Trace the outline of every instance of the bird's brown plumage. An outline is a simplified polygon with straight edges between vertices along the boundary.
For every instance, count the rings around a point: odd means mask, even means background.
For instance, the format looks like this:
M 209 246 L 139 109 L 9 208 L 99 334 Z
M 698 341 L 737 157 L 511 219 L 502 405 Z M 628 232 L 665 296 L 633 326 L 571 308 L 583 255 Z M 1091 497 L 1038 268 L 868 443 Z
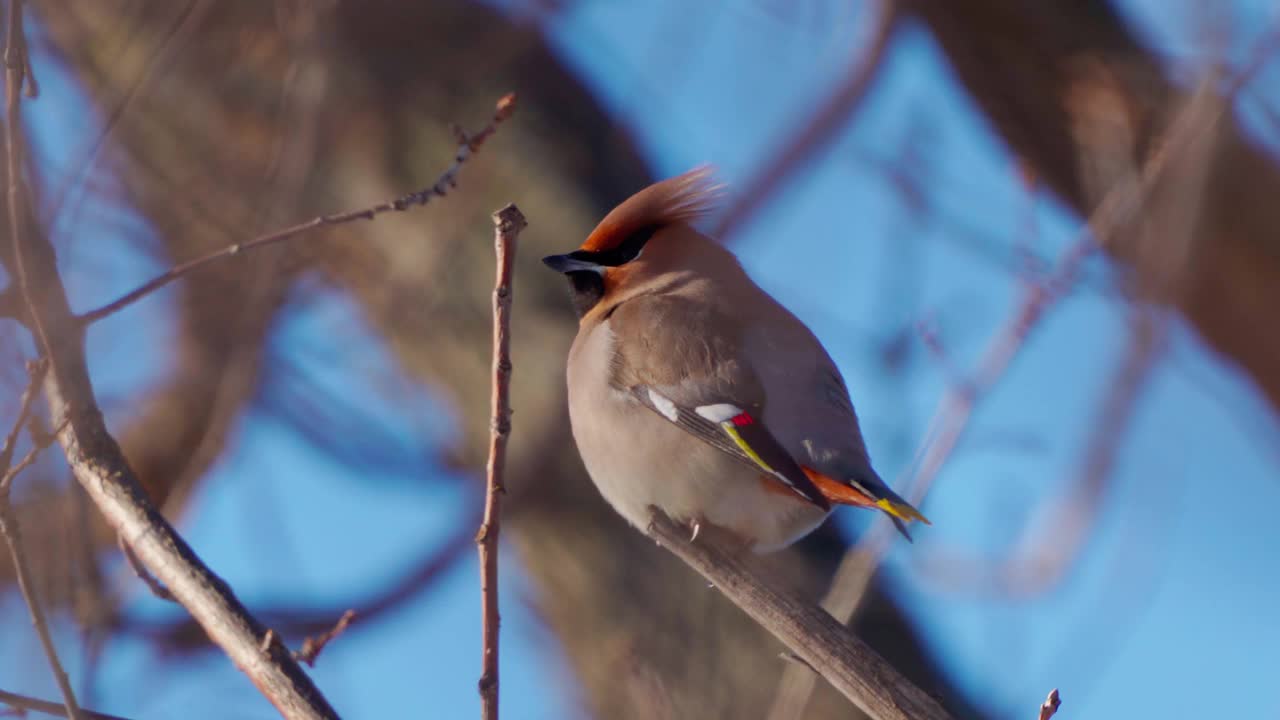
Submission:
M 916 512 L 883 484 L 870 465 L 847 390 L 837 368 L 810 330 L 751 280 L 731 253 L 688 224 L 710 209 L 719 191 L 704 168 L 648 187 L 608 214 L 576 254 L 588 259 L 641 239 L 642 250 L 618 264 L 598 267 L 602 288 L 594 305 L 584 313 L 568 362 L 569 400 L 574 436 L 588 471 L 607 500 L 632 523 L 644 528 L 651 505 L 680 520 L 718 524 L 740 535 L 762 551 L 784 546 L 816 527 L 830 510 L 826 501 L 878 505 L 894 515 Z M 726 417 L 744 422 L 741 434 Z M 777 493 L 779 482 L 791 493 Z

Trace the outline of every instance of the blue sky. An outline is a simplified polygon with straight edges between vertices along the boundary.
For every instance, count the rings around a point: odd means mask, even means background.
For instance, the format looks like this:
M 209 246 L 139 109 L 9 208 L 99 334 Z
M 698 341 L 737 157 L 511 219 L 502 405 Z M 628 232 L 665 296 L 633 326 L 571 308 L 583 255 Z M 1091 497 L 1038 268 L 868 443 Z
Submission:
M 938 552 L 994 557 L 1023 534 L 1041 508 L 1071 487 L 1099 402 L 1126 343 L 1125 306 L 1109 288 L 1106 266 L 1093 262 L 1088 285 L 1053 309 L 998 388 L 979 406 L 970 435 L 938 479 L 924 509 L 935 525 L 918 533 L 915 547 L 895 547 L 886 568 L 892 584 L 958 682 L 997 717 L 1029 717 L 1050 687 L 1062 688 L 1064 717 L 1274 717 L 1280 706 L 1268 691 L 1280 666 L 1280 583 L 1272 556 L 1280 529 L 1269 517 L 1280 500 L 1276 421 L 1245 380 L 1179 327 L 1137 408 L 1094 534 L 1064 580 L 1043 594 L 1015 599 L 940 587 L 909 555 Z M 901 36 L 859 116 L 822 158 L 779 195 L 738 238 L 735 249 L 756 280 L 811 324 L 845 373 L 882 475 L 900 478 L 949 377 L 922 352 L 913 352 L 905 378 L 886 372 L 884 342 L 922 318 L 933 317 L 952 363 L 969 368 L 1019 297 L 1012 248 L 1035 227 L 1028 245 L 1039 256 L 1052 259 L 1080 229 L 1049 200 L 1023 198 L 1007 153 L 956 86 L 927 34 L 910 29 Z M 777 2 L 687 4 L 665 0 L 651 3 L 583 2 L 556 19 L 548 29 L 556 45 L 636 137 L 664 175 L 712 161 L 730 183 L 744 181 L 835 81 L 852 58 L 847 37 L 866 37 L 862 3 L 824 3 L 793 10 Z M 395 577 L 423 548 L 448 537 L 458 519 L 466 478 L 426 486 L 350 482 L 350 472 L 268 416 L 250 413 L 238 426 L 232 448 L 204 485 L 183 529 L 201 553 L 251 603 L 306 592 L 320 599 Z M 439 717 L 475 716 L 479 626 L 475 560 L 468 557 L 416 606 L 330 647 L 313 675 L 348 717 L 384 717 L 440 702 Z M 209 655 L 188 673 L 160 673 L 162 662 L 138 642 L 120 640 L 107 647 L 108 677 L 96 707 L 140 717 L 270 717 L 271 710 L 224 658 Z M 572 679 L 522 595 L 520 571 L 506 554 L 504 568 L 503 716 L 531 720 L 575 715 Z M 342 297 L 321 293 L 288 321 L 273 342 L 329 384 L 396 372 L 392 360 Z M 136 349 L 162 346 L 173 325 L 164 303 L 152 300 L 95 327 L 88 338 L 94 373 L 115 426 L 128 420 L 127 397 L 156 378 L 167 358 Z M 157 269 L 113 250 L 111 232 L 147 232 L 125 215 L 93 242 L 76 241 L 65 265 L 80 308 L 95 305 Z M 1198 57 L 1189 3 L 1130 0 L 1123 7 L 1155 45 L 1182 62 Z M 84 116 L 56 110 L 75 93 L 54 68 L 40 74 L 46 94 L 30 112 L 42 158 L 66 162 L 65 137 L 85 135 Z M 416 412 L 371 386 L 351 391 L 408 448 L 424 435 L 443 444 L 452 436 L 426 391 Z M 18 641 L 0 647 L 1 687 L 55 695 L 24 623 L 8 624 Z M 929 213 L 913 213 L 884 174 L 908 146 L 918 150 L 908 164 L 926 180 Z M 1244 44 L 1262 32 L 1268 4 L 1232 2 L 1232 24 Z M 73 195 L 73 212 L 55 228 L 73 238 L 112 203 Z M 1276 96 L 1280 62 L 1256 80 L 1261 95 Z M 318 529 L 314 517 L 347 517 L 343 534 Z M 172 613 L 134 590 L 137 613 Z M 843 228 L 829 223 L 832 208 L 855 220 Z M 839 521 L 861 526 L 866 518 L 848 511 Z M 390 536 L 381 529 L 408 527 L 417 532 Z M 17 613 L 16 598 L 6 597 L 2 610 Z

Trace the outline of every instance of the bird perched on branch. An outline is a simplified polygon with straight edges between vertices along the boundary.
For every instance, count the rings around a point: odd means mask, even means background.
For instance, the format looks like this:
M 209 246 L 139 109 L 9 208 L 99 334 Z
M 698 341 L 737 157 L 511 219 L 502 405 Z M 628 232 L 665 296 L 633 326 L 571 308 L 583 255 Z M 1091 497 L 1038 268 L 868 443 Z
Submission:
M 693 537 L 706 522 L 729 531 L 759 553 L 784 548 L 816 528 L 838 503 L 886 511 L 908 540 L 904 521 L 927 519 L 883 482 L 872 468 L 844 380 L 823 347 L 807 327 L 751 280 L 731 253 L 690 225 L 716 205 L 721 189 L 705 166 L 647 187 L 610 211 L 576 251 L 544 258 L 543 263 L 567 276 L 580 327 L 568 357 L 567 378 L 572 431 L 585 466 L 604 498 L 635 527 L 647 528 L 651 506 L 692 527 Z

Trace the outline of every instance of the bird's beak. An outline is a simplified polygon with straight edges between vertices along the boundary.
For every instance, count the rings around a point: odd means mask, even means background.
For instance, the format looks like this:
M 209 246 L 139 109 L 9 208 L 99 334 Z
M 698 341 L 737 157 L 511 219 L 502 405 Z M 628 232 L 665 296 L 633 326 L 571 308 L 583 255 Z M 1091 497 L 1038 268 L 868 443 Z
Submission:
M 571 254 L 551 255 L 543 258 L 542 262 L 555 271 L 566 274 L 574 272 L 590 271 L 600 273 L 604 268 L 597 263 L 577 257 Z

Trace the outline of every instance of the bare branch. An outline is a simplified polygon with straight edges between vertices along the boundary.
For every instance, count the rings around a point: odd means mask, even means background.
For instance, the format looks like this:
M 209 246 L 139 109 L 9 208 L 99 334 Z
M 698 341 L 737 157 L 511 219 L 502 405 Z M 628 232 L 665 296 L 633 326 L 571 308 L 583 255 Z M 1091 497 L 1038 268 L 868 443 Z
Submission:
M 336 713 L 286 649 L 275 646 L 265 653 L 258 651 L 257 641 L 266 631 L 246 610 L 226 583 L 212 573 L 149 501 L 133 471 L 105 424 L 90 381 L 83 346 L 83 323 L 72 314 L 53 248 L 46 238 L 23 229 L 30 210 L 24 194 L 21 173 L 20 115 L 18 105 L 25 62 L 21 60 L 21 0 L 10 0 L 9 46 L 6 52 L 6 114 L 5 141 L 8 154 L 8 206 L 16 285 L 26 305 L 26 316 L 51 370 L 44 383 L 52 417 L 69 420 L 57 434 L 75 477 L 118 535 L 123 536 L 146 568 L 168 588 L 286 718 L 336 718 Z
M 1122 158 L 1098 152 L 1091 146 L 1101 130 L 1118 119 L 1131 125 L 1134 147 L 1131 157 L 1139 165 L 1178 131 L 1169 122 L 1188 94 L 1158 54 L 1149 51 L 1115 3 L 1052 0 L 1031 5 L 1003 0 L 975 0 L 964 4 L 901 0 L 905 11 L 917 15 L 932 32 L 957 77 L 1004 140 L 1066 204 L 1083 216 L 1093 213 L 1099 199 L 1111 190 L 1109 179 L 1095 172 Z M 1280 291 L 1280 264 L 1274 251 L 1274 229 L 1280 222 L 1280 205 L 1270 201 L 1280 188 L 1280 165 L 1230 113 L 1214 112 L 1212 131 L 1217 148 L 1209 166 L 1198 171 L 1190 161 L 1177 169 L 1207 172 L 1200 222 L 1188 233 L 1195 267 L 1182 284 L 1157 300 L 1178 310 L 1212 348 L 1236 361 L 1261 386 L 1273 410 L 1280 409 L 1280 335 L 1256 332 L 1271 321 Z M 1103 246 L 1108 255 L 1140 282 L 1149 274 L 1157 279 L 1168 270 L 1169 259 L 1158 251 L 1159 239 L 1146 242 L 1136 237 Z M 1231 106 L 1232 94 L 1249 82 L 1274 53 L 1280 34 L 1271 29 L 1254 47 L 1233 81 L 1218 83 L 1221 105 Z
M 317 636 L 307 637 L 304 641 L 301 649 L 293 654 L 297 659 L 313 667 L 319 655 L 329 643 L 344 632 L 356 616 L 356 612 L 348 608 L 342 615 L 332 628 Z
M 527 225 L 526 219 L 515 205 L 507 205 L 493 215 L 496 262 L 493 313 L 492 413 L 484 517 L 475 539 L 479 556 L 483 617 L 483 643 L 482 674 L 478 684 L 484 720 L 498 720 L 499 630 L 497 542 L 499 538 L 501 497 L 505 492 L 504 478 L 506 447 L 511 428 L 509 398 L 512 367 L 510 356 L 510 318 L 513 294 L 512 277 L 519 234 Z
M 123 536 L 117 536 L 117 544 L 130 568 L 138 579 L 146 585 L 154 597 L 171 602 L 178 602 L 171 592 L 158 581 L 141 563 L 132 549 L 125 540 Z
M 293 636 L 324 633 L 332 627 L 332 618 L 343 613 L 343 608 L 352 609 L 360 619 L 362 627 L 405 606 L 428 590 L 441 575 L 451 569 L 466 551 L 474 547 L 474 534 L 468 530 L 452 535 L 441 547 L 427 555 L 409 572 L 386 588 L 360 599 L 348 599 L 323 608 L 291 605 L 257 608 L 254 615 L 283 634 Z M 208 646 L 209 638 L 195 621 L 185 617 L 182 621 L 154 624 L 139 620 L 128 620 L 119 628 L 166 644 L 166 650 L 190 651 Z M 464 529 L 477 525 L 481 520 L 481 512 L 468 512 L 469 519 L 460 524 Z
M 876 16 L 873 37 L 869 49 L 858 58 L 845 79 L 811 118 L 807 125 L 782 146 L 748 184 L 725 214 L 713 235 L 724 240 L 742 226 L 800 169 L 830 142 L 854 113 L 869 89 L 884 56 L 897 19 L 897 0 L 878 0 L 873 11 Z
M 1058 710 L 1061 704 L 1059 690 L 1054 687 L 1050 692 L 1039 710 L 1038 720 L 1051 720 Z
M 82 715 L 68 676 L 59 659 L 43 610 L 35 591 L 20 526 L 10 504 L 10 490 L 12 481 L 19 473 L 33 462 L 41 450 L 48 446 L 35 445 L 19 463 L 11 468 L 7 467 L 7 456 L 0 466 L 0 533 L 4 538 L 11 558 L 20 592 L 28 609 L 33 627 L 37 634 L 48 663 L 62 694 L 67 717 L 79 719 Z
M 19 416 L 5 441 L 0 466 L 0 531 L 4 536 L 16 571 L 19 587 L 30 614 L 33 625 L 59 688 L 68 717 L 79 720 L 82 716 L 67 674 L 59 659 L 40 604 L 36 597 L 21 533 L 9 501 L 9 492 L 13 477 L 33 461 L 41 448 L 37 444 L 14 470 L 9 467 L 17 436 L 29 413 L 32 400 L 47 369 L 42 361 L 31 368 L 30 382 L 22 398 Z M 4 52 L 5 76 L 5 145 L 7 152 L 7 196 L 11 238 L 15 246 L 16 283 L 20 293 L 28 298 L 28 278 L 21 254 L 22 228 L 21 214 L 26 208 L 22 186 L 20 147 L 18 128 L 21 121 L 20 105 L 23 85 L 29 67 L 23 32 L 23 0 L 10 0 L 7 21 L 7 34 Z
M 1141 210 L 1170 158 L 1189 152 L 1198 136 L 1216 121 L 1220 106 L 1203 93 L 1193 97 L 1175 118 L 1167 142 L 1149 158 L 1141 173 L 1128 172 L 1128 181 L 1114 184 L 1080 235 L 1062 254 L 1051 276 L 1025 279 L 1023 298 L 1002 329 L 992 337 L 973 375 L 954 384 L 940 401 L 916 455 L 915 470 L 904 495 L 918 506 L 965 434 L 977 405 L 1005 374 L 1038 324 L 1077 281 L 1083 264 L 1099 244 L 1110 242 Z M 857 547 L 850 549 L 836 572 L 823 605 L 845 624 L 855 612 L 894 533 L 891 524 L 880 517 Z M 813 678 L 800 666 L 790 666 L 785 672 L 768 719 L 791 720 L 801 716 L 813 687 Z M 1091 497 L 1096 495 L 1105 473 L 1085 472 L 1084 476 Z M 1150 352 L 1156 342 L 1144 331 L 1134 351 Z M 1150 362 L 1150 354 L 1135 357 L 1128 367 Z M 946 568 L 971 567 L 949 557 Z M 1109 469 L 1109 455 L 1103 452 L 1101 465 Z M 1082 526 L 1078 521 L 1067 528 L 1078 533 Z M 1043 564 L 1031 563 L 1017 566 L 1043 569 Z M 926 334 L 924 341 L 933 350 L 934 339 Z M 1125 393 L 1138 388 L 1125 386 Z M 1117 432 L 1124 428 L 1107 425 Z
M 480 149 L 483 144 L 515 110 L 516 102 L 514 93 L 503 96 L 497 101 L 494 114 L 488 125 L 472 135 L 460 133 L 458 150 L 453 163 L 432 185 L 397 198 L 359 209 L 322 216 L 254 238 L 243 243 L 234 244 L 171 268 L 110 303 L 80 315 L 77 319 L 81 325 L 88 325 L 123 309 L 188 274 L 217 261 L 278 243 L 319 227 L 340 225 L 360 220 L 371 220 L 382 213 L 401 212 L 426 204 L 436 197 L 443 197 L 457 185 L 457 175 L 462 166 Z
M 19 434 L 31 411 L 31 407 L 40 384 L 47 370 L 47 363 L 42 359 L 28 363 L 27 369 L 29 377 L 28 385 L 20 398 L 18 415 L 0 447 L 0 477 L 4 477 L 8 472 Z M 6 483 L 0 482 L 0 487 L 4 487 Z
M 4 703 L 22 714 L 36 712 L 56 717 L 69 717 L 64 705 L 16 693 L 0 690 L 0 703 Z M 120 716 L 83 709 L 80 709 L 80 717 L 84 720 L 129 720 Z
M 862 599 L 884 549 L 879 543 L 862 542 L 846 552 L 834 575 L 827 593 L 821 604 L 822 609 L 828 612 L 839 624 L 847 626 Z M 783 672 L 767 720 L 798 720 L 803 717 L 816 684 L 817 675 L 815 669 L 806 663 L 790 663 Z
M 1132 411 L 1165 338 L 1166 324 L 1150 309 L 1139 304 L 1131 313 L 1132 334 L 1128 352 L 1104 398 L 1104 407 L 1098 418 L 1082 471 L 1069 499 L 1047 512 L 1050 520 L 1030 526 L 1040 543 L 1026 542 L 997 568 L 995 576 L 981 570 L 988 562 L 933 551 L 918 561 L 931 571 L 925 577 L 962 587 L 996 588 L 1007 593 L 1027 594 L 1042 589 L 1063 575 L 1080 552 L 1099 513 L 1104 492 Z M 1121 234 L 1151 235 L 1154 222 L 1163 222 L 1158 252 L 1165 258 L 1168 267 L 1156 273 L 1154 263 L 1148 263 L 1148 272 L 1135 287 L 1141 303 L 1158 299 L 1186 281 L 1193 229 L 1199 221 L 1200 201 L 1214 149 L 1214 135 L 1209 134 L 1225 105 L 1213 89 L 1214 83 L 1208 80 L 1171 122 L 1168 141 L 1151 156 L 1141 173 L 1118 162 L 1110 190 L 1090 224 L 1102 247 L 1119 241 Z M 1165 186 L 1163 197 L 1151 197 L 1157 182 Z M 1165 172 L 1166 167 L 1182 167 L 1178 173 Z M 1229 85 L 1236 89 L 1243 81 L 1238 79 Z M 1128 148 L 1116 148 L 1121 156 Z M 1245 71 L 1256 71 L 1252 64 Z
M 909 681 L 831 615 L 816 606 L 765 582 L 744 562 L 742 553 L 729 552 L 715 528 L 703 528 L 696 543 L 689 541 L 687 531 L 656 509 L 652 509 L 648 534 L 712 583 L 731 601 L 772 634 L 873 720 L 940 720 L 951 717 L 934 699 Z

